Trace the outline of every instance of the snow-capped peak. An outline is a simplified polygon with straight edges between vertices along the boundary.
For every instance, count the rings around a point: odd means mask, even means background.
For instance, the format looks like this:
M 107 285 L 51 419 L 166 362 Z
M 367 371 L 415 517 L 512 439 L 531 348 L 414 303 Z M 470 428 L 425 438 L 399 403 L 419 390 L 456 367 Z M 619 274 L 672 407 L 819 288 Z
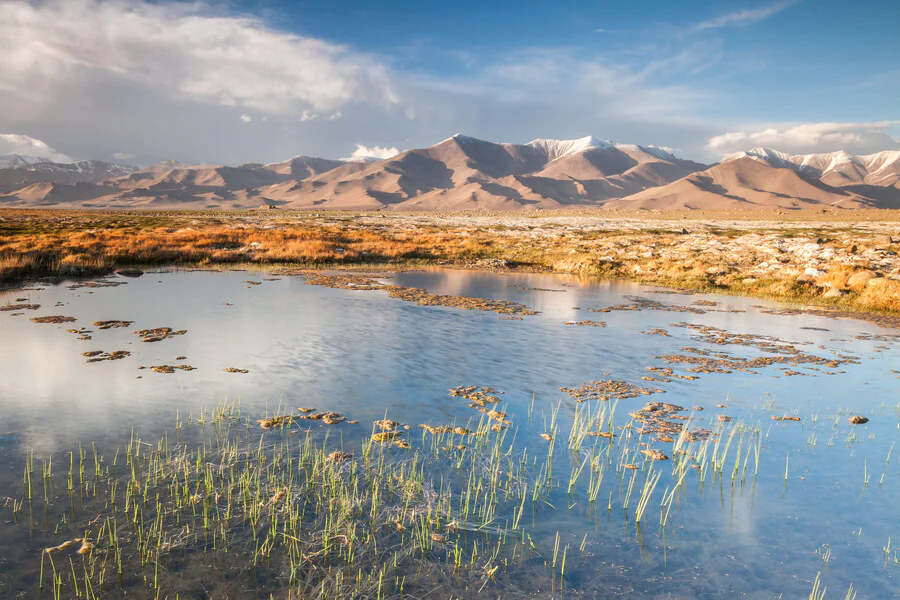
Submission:
M 871 174 L 877 174 L 889 166 L 900 161 L 900 150 L 886 150 L 871 155 L 859 156 L 858 158 L 866 167 Z
M 42 163 L 47 163 L 52 161 L 48 158 L 44 157 L 11 154 L 0 156 L 0 169 L 6 169 Z
M 596 148 L 612 148 L 615 146 L 612 142 L 591 136 L 587 136 L 581 138 L 569 140 L 537 139 L 527 143 L 527 145 L 544 151 L 550 161 L 556 160 L 562 157 Z
M 757 147 L 744 152 L 738 152 L 725 157 L 721 162 L 723 163 L 745 158 L 767 163 L 773 166 L 787 166 L 792 165 L 791 156 L 785 153 L 769 148 Z
M 349 157 L 344 157 L 337 159 L 344 162 L 355 163 L 370 163 L 379 162 L 386 159 L 374 156 L 351 156 Z

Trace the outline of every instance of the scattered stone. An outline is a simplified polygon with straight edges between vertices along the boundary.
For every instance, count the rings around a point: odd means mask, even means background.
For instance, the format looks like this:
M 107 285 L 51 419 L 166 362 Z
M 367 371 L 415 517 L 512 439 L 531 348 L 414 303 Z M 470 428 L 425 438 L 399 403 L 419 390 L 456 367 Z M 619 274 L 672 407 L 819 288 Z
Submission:
M 481 259 L 476 262 L 475 266 L 486 269 L 507 269 L 509 266 L 509 262 L 503 259 L 493 258 L 488 258 L 484 259 Z
M 878 276 L 875 272 L 868 270 L 862 270 L 855 273 L 848 278 L 847 283 L 848 287 L 855 288 L 863 287 Z

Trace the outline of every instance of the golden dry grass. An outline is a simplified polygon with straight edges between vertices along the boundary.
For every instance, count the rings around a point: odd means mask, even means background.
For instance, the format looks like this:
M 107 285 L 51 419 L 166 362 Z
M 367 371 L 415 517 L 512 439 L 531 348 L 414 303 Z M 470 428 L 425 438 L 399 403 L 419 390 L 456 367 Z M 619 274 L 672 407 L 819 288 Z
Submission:
M 435 265 L 471 267 L 496 267 L 485 259 L 507 261 L 511 268 L 617 278 L 692 289 L 793 300 L 850 310 L 900 313 L 900 284 L 884 263 L 870 257 L 878 246 L 864 225 L 798 222 L 794 226 L 773 222 L 657 220 L 658 214 L 636 226 L 633 220 L 602 228 L 572 226 L 572 222 L 558 223 L 552 218 L 498 217 L 486 220 L 464 217 L 455 220 L 411 215 L 280 213 L 121 213 L 25 211 L 0 211 L 0 281 L 13 282 L 30 276 L 95 274 L 133 265 L 291 264 L 310 267 Z M 764 246 L 808 238 L 834 257 L 823 274 L 813 278 L 800 276 L 804 262 L 789 252 Z M 784 269 L 748 276 L 749 271 L 774 253 Z M 863 269 L 876 274 L 877 281 L 850 284 L 851 276 Z M 695 236 L 681 234 L 681 226 L 702 231 L 703 241 L 698 248 Z M 833 287 L 842 290 L 843 296 L 825 299 L 823 292 Z M 757 236 L 732 252 L 748 236 Z M 711 249 L 715 241 L 722 250 Z

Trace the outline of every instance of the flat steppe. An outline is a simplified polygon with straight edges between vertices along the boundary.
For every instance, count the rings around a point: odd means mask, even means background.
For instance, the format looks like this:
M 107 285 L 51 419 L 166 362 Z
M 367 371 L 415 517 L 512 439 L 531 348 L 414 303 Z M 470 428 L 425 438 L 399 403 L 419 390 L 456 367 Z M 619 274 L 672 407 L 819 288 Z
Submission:
M 234 212 L 204 211 L 73 211 L 0 209 L 0 281 L 10 286 L 30 278 L 104 274 L 121 268 L 154 266 L 281 265 L 309 268 L 397 269 L 430 266 L 537 271 L 621 279 L 694 290 L 773 298 L 806 305 L 805 310 L 847 311 L 886 324 L 900 324 L 900 211 L 876 210 L 777 211 L 587 210 L 508 212 L 363 212 L 266 210 Z

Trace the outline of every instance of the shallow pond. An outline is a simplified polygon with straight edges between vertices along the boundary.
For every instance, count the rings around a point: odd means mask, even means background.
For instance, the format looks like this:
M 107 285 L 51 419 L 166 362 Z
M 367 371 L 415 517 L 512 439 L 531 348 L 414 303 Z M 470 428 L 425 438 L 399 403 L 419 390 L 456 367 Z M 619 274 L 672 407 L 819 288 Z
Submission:
M 0 552 L 0 597 L 54 595 L 38 588 L 41 549 L 68 538 L 57 533 L 79 512 L 63 487 L 30 509 L 43 517 L 23 517 L 23 465 L 52 460 L 62 475 L 80 447 L 101 448 L 107 458 L 135 437 L 154 441 L 235 402 L 249 422 L 307 407 L 340 413 L 357 424 L 297 420 L 293 429 L 357 454 L 380 418 L 408 424 L 411 449 L 386 447 L 390 456 L 417 451 L 427 435 L 417 425 L 490 425 L 489 408 L 508 413 L 504 451 L 545 485 L 536 497 L 532 486 L 492 520 L 530 548 L 528 560 L 507 560 L 509 577 L 486 577 L 483 590 L 455 595 L 497 597 L 632 596 L 669 598 L 806 597 L 816 590 L 843 599 L 852 585 L 859 598 L 897 598 L 897 554 L 890 539 L 900 540 L 898 459 L 900 332 L 859 321 L 800 314 L 760 300 L 680 293 L 638 285 L 553 276 L 434 270 L 372 275 L 383 284 L 424 289 L 431 294 L 512 301 L 538 312 L 522 316 L 405 301 L 379 289 L 359 290 L 310 285 L 302 275 L 269 271 L 167 271 L 57 285 L 31 284 L 28 289 L 0 293 L 0 306 L 24 305 L 0 314 L 0 539 L 16 541 Z M 490 386 L 501 402 L 479 407 L 447 392 L 457 386 Z M 663 431 L 658 416 L 639 412 L 649 402 L 671 403 L 686 410 L 666 413 Z M 145 343 L 134 331 L 164 327 L 185 333 Z M 569 435 L 573 431 L 608 430 L 615 438 Z M 439 584 L 413 597 L 448 597 Z M 146 576 L 131 592 L 153 597 Z M 76 320 L 41 324 L 31 319 L 57 315 Z M 132 322 L 103 330 L 93 322 L 115 320 Z M 149 369 L 160 365 L 194 367 L 164 373 Z M 668 460 L 652 461 L 642 450 L 666 453 Z M 227 597 L 207 588 L 191 597 Z M 116 350 L 131 353 L 116 360 L 100 360 Z M 679 435 L 679 429 L 700 432 L 696 440 Z M 850 425 L 853 414 L 869 418 L 866 424 Z M 569 557 L 562 576 L 556 553 Z M 589 382 L 610 382 L 572 393 Z M 453 552 L 435 552 L 439 563 Z M 519 509 L 516 528 L 508 523 Z

